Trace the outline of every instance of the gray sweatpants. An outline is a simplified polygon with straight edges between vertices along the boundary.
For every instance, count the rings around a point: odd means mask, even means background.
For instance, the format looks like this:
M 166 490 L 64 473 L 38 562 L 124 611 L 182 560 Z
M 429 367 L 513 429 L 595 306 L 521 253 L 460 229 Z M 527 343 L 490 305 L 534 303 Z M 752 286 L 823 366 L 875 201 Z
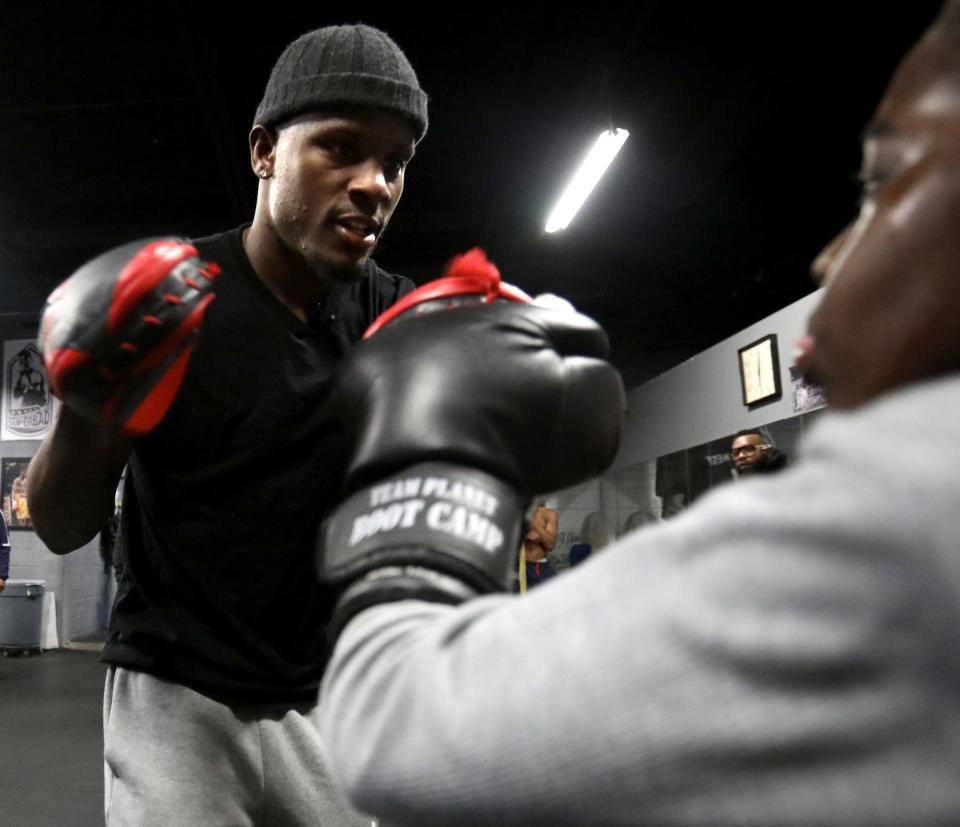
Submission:
M 224 705 L 185 687 L 141 672 L 114 667 L 107 671 L 103 712 L 104 740 L 105 816 L 108 827 L 175 825 L 179 827 L 261 827 L 305 825 L 312 827 L 369 827 L 373 820 L 356 812 L 346 802 L 329 777 L 325 752 L 310 717 L 312 704 L 300 708 Z

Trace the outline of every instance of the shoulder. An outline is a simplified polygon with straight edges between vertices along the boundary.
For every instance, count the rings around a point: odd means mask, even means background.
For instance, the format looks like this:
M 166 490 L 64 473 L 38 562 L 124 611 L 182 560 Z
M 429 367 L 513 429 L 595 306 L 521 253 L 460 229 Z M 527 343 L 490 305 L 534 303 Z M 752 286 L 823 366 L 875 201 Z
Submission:
M 339 297 L 340 313 L 344 311 L 344 304 L 350 304 L 357 308 L 362 316 L 362 326 L 358 331 L 357 336 L 382 313 L 414 289 L 414 283 L 406 277 L 394 274 L 381 268 L 371 259 L 366 266 L 366 273 L 357 281 L 352 283 Z
M 900 480 L 912 487 L 954 471 L 960 461 L 960 438 L 956 433 L 955 413 L 960 407 L 960 373 L 914 384 L 885 395 L 863 407 L 851 412 L 829 412 L 817 422 L 802 447 L 805 459 L 834 459 L 851 468 L 888 472 L 889 479 L 882 481 L 888 486 L 892 480 Z
M 197 250 L 201 260 L 217 262 L 222 271 L 244 273 L 251 267 L 243 245 L 243 234 L 246 224 L 234 229 L 214 234 L 191 239 L 191 243 Z
M 233 229 L 211 235 L 190 239 L 202 261 L 215 263 L 219 269 L 219 274 L 214 281 L 213 288 L 218 297 L 208 312 L 206 324 L 211 324 L 209 320 L 223 314 L 227 305 L 244 307 L 253 312 L 261 312 L 265 304 L 271 306 L 270 291 L 262 281 L 257 277 L 244 247 L 243 236 L 249 225 L 242 225 Z
M 392 304 L 415 289 L 415 285 L 412 280 L 404 276 L 391 273 L 381 268 L 371 260 L 368 266 L 367 278 L 374 292 L 388 300 Z
M 201 252 L 208 250 L 222 250 L 229 249 L 231 250 L 242 249 L 242 239 L 243 233 L 248 225 L 242 225 L 233 229 L 209 235 L 197 237 L 190 240 L 193 245 Z
M 359 279 L 337 288 L 329 300 L 327 308 L 331 317 L 335 319 L 330 329 L 338 337 L 345 348 L 360 340 L 364 332 L 377 317 L 414 289 L 414 283 L 408 278 L 385 271 L 370 259 Z

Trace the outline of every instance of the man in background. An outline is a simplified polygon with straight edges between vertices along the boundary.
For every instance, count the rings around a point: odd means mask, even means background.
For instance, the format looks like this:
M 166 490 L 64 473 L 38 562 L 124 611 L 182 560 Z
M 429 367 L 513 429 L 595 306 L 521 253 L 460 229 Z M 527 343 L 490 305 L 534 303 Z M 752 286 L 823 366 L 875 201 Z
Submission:
M 759 429 L 744 429 L 735 434 L 730 449 L 730 458 L 733 463 L 737 476 L 772 473 L 787 466 L 787 457 L 776 448 L 771 438 Z

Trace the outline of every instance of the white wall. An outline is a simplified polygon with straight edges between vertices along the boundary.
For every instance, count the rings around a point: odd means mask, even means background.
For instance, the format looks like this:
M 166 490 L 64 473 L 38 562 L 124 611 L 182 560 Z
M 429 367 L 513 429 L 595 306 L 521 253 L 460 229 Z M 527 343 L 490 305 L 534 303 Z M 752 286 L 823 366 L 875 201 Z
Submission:
M 558 509 L 560 538 L 551 559 L 558 567 L 566 566 L 570 543 L 583 541 L 581 529 L 585 517 L 596 510 L 604 514 L 616 537 L 621 534 L 630 515 L 647 520 L 660 519 L 661 502 L 655 491 L 656 458 L 725 437 L 743 428 L 764 425 L 795 416 L 790 371 L 794 341 L 806 331 L 807 318 L 821 296 L 819 290 L 738 333 L 627 393 L 628 410 L 620 448 L 609 472 L 582 485 L 556 492 L 547 498 L 548 504 Z M 737 350 L 771 333 L 777 334 L 782 390 L 781 399 L 750 410 L 743 404 Z
M 628 411 L 621 445 L 613 465 L 615 469 L 717 439 L 747 427 L 757 426 L 794 416 L 790 371 L 794 341 L 805 332 L 808 317 L 820 298 L 820 291 L 816 291 L 628 393 Z M 743 405 L 737 350 L 770 333 L 777 334 L 781 378 L 783 393 L 779 400 L 750 410 Z

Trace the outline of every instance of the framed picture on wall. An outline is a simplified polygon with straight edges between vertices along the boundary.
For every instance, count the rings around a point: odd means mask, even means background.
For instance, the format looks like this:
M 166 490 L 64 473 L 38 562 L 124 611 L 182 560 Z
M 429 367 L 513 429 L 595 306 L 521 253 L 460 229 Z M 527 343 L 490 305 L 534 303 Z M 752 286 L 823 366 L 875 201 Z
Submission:
M 0 440 L 10 441 L 31 440 L 42 440 L 51 428 L 59 402 L 53 396 L 40 352 L 34 340 L 5 340 L 3 344 L 2 383 L 2 404 L 0 408 Z
M 739 366 L 744 405 L 750 407 L 780 398 L 782 392 L 776 334 L 770 334 L 738 350 Z
M 3 458 L 0 473 L 0 490 L 2 490 L 2 509 L 8 528 L 14 530 L 32 530 L 33 526 L 29 513 L 26 496 L 26 472 L 30 462 L 29 458 Z

